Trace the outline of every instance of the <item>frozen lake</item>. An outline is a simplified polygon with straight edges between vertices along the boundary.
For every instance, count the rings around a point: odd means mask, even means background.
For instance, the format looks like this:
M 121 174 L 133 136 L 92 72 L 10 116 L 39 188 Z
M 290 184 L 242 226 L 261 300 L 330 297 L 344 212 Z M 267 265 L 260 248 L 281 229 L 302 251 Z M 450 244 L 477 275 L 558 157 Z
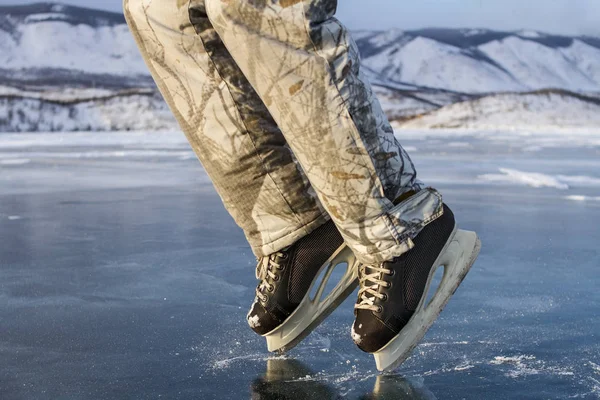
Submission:
M 410 359 L 394 375 L 379 376 L 371 357 L 355 348 L 350 337 L 354 295 L 286 358 L 268 355 L 264 341 L 249 330 L 244 319 L 254 292 L 254 258 L 180 133 L 0 134 L 0 399 L 28 399 L 191 398 L 202 399 L 530 399 L 600 399 L 600 131 L 575 133 L 485 132 L 398 133 L 420 171 L 421 179 L 441 190 L 463 229 L 478 231 L 483 243 L 482 254 L 451 302 Z

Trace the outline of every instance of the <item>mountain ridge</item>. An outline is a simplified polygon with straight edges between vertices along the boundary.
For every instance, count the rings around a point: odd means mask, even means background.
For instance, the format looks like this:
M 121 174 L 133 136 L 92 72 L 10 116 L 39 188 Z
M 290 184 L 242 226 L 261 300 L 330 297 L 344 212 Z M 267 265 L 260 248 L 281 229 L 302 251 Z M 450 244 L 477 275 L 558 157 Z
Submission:
M 449 117 L 447 109 L 465 115 L 476 109 L 488 114 L 493 111 L 484 108 L 502 103 L 498 110 L 509 110 L 512 102 L 526 113 L 529 107 L 548 107 L 560 114 L 562 105 L 600 111 L 594 100 L 600 96 L 600 37 L 558 35 L 530 30 L 502 31 L 483 29 L 424 28 L 416 30 L 360 30 L 352 32 L 362 57 L 362 70 L 369 77 L 389 117 L 398 126 L 419 120 L 426 126 L 438 126 L 431 121 L 443 120 L 443 125 L 459 123 Z M 0 131 L 145 129 L 176 129 L 176 124 L 159 94 L 121 13 L 40 1 L 34 4 L 0 7 Z M 476 116 L 468 115 L 469 124 L 477 120 Z M 573 122 L 565 117 L 556 121 Z
M 354 31 L 354 37 L 370 77 L 375 80 L 464 93 L 493 93 L 501 91 L 527 91 L 548 88 L 556 88 L 575 91 L 600 91 L 600 37 L 558 35 L 529 30 L 511 31 L 465 28 L 425 28 L 416 30 Z M 129 32 L 123 14 L 51 2 L 40 2 L 26 5 L 0 6 L 0 83 L 69 84 L 109 87 L 153 86 L 147 69 Z M 585 52 L 591 61 L 586 64 L 577 57 Z M 548 59 L 554 64 L 547 68 L 542 64 Z

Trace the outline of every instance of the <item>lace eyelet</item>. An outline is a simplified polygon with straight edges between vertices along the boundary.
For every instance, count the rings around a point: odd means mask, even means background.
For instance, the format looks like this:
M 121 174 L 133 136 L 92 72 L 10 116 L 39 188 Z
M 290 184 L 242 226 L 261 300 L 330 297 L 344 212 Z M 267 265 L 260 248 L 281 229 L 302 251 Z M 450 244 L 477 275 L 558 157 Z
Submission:
M 267 290 L 272 293 L 273 293 L 275 289 L 276 288 L 272 285 L 268 287 Z
M 391 282 L 387 282 L 387 284 L 386 288 L 388 289 L 392 287 L 392 283 Z
M 286 253 L 282 253 L 280 257 L 281 259 L 286 260 L 288 258 L 288 254 Z
M 280 276 L 278 275 L 276 275 L 274 279 L 273 277 L 273 281 L 278 282 L 280 280 Z
M 380 313 L 382 313 L 383 309 L 383 308 L 382 306 L 378 306 L 377 311 L 375 312 Z
M 395 270 L 391 269 L 390 271 L 391 272 L 386 275 L 390 276 L 394 276 L 395 274 Z
M 384 302 L 388 300 L 388 295 L 384 293 L 382 299 L 380 300 Z

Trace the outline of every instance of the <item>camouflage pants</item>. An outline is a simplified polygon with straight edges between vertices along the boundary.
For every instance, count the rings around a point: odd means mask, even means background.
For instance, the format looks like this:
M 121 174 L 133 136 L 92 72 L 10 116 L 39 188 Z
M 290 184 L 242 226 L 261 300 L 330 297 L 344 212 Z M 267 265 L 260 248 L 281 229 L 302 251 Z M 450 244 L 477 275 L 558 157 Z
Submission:
M 395 138 L 388 121 L 367 80 L 361 72 L 357 48 L 345 27 L 334 17 L 337 0 L 124 0 L 125 16 L 153 77 L 231 215 L 243 230 L 255 254 L 260 257 L 286 247 L 332 218 L 347 243 L 363 263 L 377 263 L 402 254 L 413 246 L 412 240 L 423 226 L 442 214 L 441 197 L 434 189 L 421 187 L 411 160 Z M 393 201 L 409 191 L 419 193 L 397 204 Z

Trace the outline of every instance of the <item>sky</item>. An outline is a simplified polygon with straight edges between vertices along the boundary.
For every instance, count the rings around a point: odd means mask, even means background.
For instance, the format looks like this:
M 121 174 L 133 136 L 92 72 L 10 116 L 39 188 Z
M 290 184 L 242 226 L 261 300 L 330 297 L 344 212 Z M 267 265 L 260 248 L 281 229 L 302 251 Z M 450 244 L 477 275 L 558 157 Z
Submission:
M 396 28 L 407 30 L 426 27 L 483 28 L 506 30 L 532 29 L 552 33 L 572 35 L 586 34 L 600 36 L 600 0 L 338 0 L 338 18 L 351 29 L 383 29 Z M 63 0 L 64 3 L 121 12 L 122 0 Z M 0 0 L 0 5 L 26 4 L 31 2 L 20 0 Z

